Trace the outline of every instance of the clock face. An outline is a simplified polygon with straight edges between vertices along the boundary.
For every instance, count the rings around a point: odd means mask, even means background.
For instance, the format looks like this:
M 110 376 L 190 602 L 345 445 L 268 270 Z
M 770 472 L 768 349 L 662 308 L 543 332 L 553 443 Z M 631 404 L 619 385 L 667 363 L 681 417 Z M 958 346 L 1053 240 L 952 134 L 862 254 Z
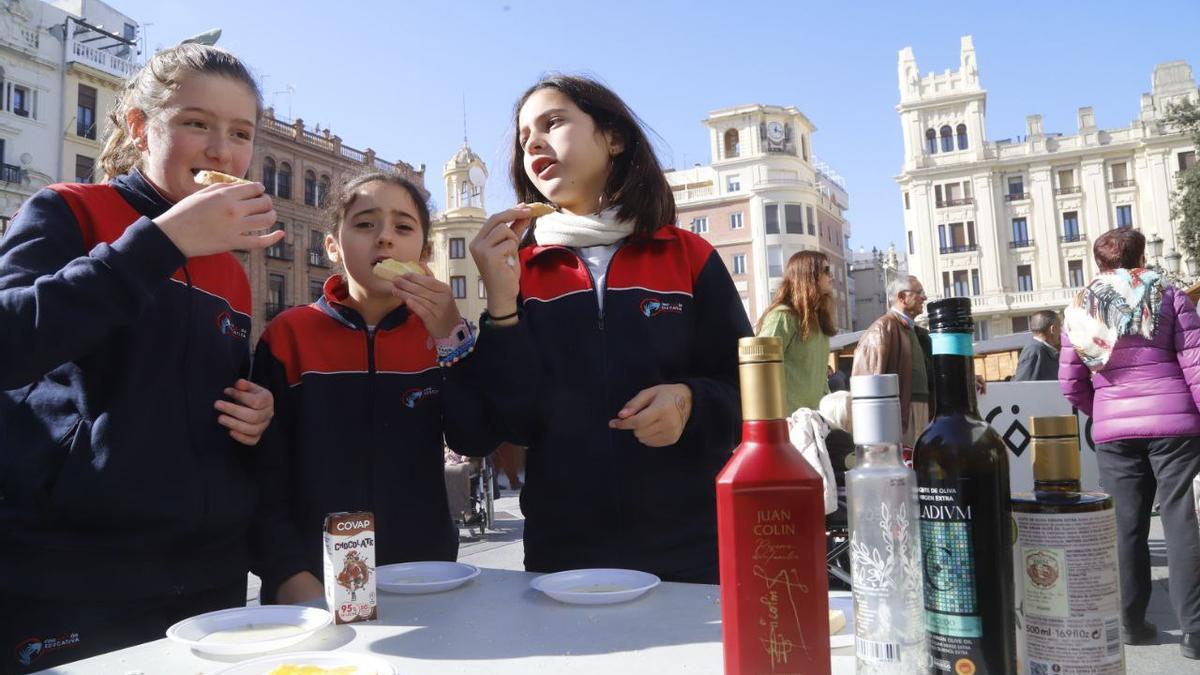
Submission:
M 784 127 L 780 122 L 776 121 L 768 122 L 767 129 L 767 135 L 770 140 L 778 142 L 784 138 Z

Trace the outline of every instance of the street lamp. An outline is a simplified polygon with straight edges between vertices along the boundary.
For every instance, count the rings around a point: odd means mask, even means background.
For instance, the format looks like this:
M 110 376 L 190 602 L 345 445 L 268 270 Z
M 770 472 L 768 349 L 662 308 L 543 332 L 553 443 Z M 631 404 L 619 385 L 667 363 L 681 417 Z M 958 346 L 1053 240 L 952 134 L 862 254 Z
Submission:
M 1164 258 L 1167 271 L 1173 276 L 1179 273 L 1182 256 L 1179 252 L 1172 248 L 1166 255 Z
M 1157 261 L 1162 254 L 1163 250 L 1164 240 L 1155 232 L 1153 237 L 1146 241 L 1147 253 L 1152 261 Z

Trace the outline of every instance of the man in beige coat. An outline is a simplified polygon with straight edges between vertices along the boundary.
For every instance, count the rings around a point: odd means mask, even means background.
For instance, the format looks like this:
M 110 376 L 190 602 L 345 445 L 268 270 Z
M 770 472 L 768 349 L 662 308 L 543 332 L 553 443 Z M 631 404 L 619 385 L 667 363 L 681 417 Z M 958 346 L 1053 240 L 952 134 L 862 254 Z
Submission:
M 931 343 L 928 332 L 913 321 L 923 312 L 926 295 L 920 281 L 914 276 L 901 276 L 889 283 L 887 290 L 890 306 L 887 312 L 873 323 L 861 337 L 855 352 L 852 375 L 895 374 L 899 376 L 899 390 L 904 445 L 912 446 L 931 418 L 933 410 L 934 375 Z

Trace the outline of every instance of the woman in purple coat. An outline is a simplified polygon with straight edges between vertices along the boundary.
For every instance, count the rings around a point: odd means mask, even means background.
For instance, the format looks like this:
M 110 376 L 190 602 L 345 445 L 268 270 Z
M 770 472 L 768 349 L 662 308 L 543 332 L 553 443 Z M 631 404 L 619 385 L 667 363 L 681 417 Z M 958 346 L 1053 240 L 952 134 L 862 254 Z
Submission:
M 1200 470 L 1200 317 L 1193 302 L 1183 293 L 1164 283 L 1157 271 L 1144 268 L 1144 235 L 1131 229 L 1116 229 L 1097 238 L 1093 249 L 1100 273 L 1066 309 L 1059 378 L 1066 399 L 1093 419 L 1092 431 L 1102 486 L 1116 498 L 1124 639 L 1127 645 L 1155 642 L 1158 628 L 1144 620 L 1152 589 L 1148 541 L 1150 514 L 1157 489 L 1167 544 L 1170 594 L 1183 634 L 1181 649 L 1185 658 L 1200 659 L 1200 537 L 1191 483 Z

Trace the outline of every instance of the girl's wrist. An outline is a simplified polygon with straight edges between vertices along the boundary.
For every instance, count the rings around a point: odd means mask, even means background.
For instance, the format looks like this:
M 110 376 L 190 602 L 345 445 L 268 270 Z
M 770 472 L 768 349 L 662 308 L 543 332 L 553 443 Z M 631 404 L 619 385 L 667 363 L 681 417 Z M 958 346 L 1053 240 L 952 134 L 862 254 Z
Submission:
M 473 335 L 469 326 L 463 317 L 459 316 L 456 321 L 448 328 L 443 336 L 434 336 L 436 346 L 439 353 L 451 351 L 465 342 Z

